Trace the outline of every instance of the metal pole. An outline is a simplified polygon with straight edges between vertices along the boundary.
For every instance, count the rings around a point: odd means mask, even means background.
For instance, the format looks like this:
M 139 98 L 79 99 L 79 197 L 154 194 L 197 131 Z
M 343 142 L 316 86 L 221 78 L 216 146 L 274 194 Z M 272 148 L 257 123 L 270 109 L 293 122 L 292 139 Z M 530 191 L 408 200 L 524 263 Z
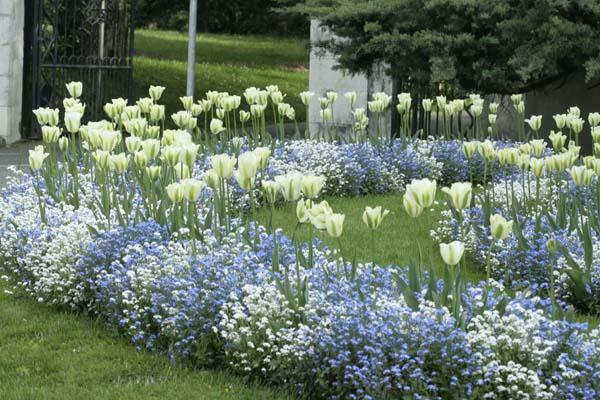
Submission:
M 186 93 L 187 96 L 194 96 L 194 84 L 195 62 L 195 50 L 196 36 L 197 4 L 197 0 L 190 0 L 189 17 L 188 50 L 187 80 Z

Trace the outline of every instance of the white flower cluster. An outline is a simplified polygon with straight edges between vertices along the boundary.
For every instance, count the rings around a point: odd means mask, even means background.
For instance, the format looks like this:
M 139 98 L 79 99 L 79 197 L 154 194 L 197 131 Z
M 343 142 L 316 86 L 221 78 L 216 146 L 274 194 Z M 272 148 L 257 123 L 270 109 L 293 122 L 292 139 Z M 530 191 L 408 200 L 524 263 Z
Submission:
M 527 310 L 516 304 L 511 304 L 507 313 L 501 315 L 497 310 L 487 311 L 473 318 L 469 325 L 468 332 L 468 339 L 482 368 L 480 378 L 485 384 L 480 387 L 483 392 L 482 398 L 495 399 L 499 394 L 502 398 L 519 399 L 553 399 L 556 389 L 553 385 L 548 385 L 540 381 L 537 371 L 544 368 L 552 359 L 552 355 L 559 343 L 544 338 L 540 335 L 541 329 L 541 324 L 549 322 L 542 311 Z
M 247 285 L 243 288 L 243 295 L 240 300 L 234 294 L 222 308 L 220 312 L 221 322 L 214 329 L 227 343 L 225 353 L 232 368 L 244 373 L 258 373 L 266 378 L 273 379 L 277 374 L 277 369 L 286 367 L 280 363 L 285 360 L 292 365 L 298 365 L 306 354 L 312 347 L 309 339 L 309 327 L 302 323 L 302 318 L 315 312 L 312 304 L 303 307 L 296 313 L 278 288 L 273 284 L 263 286 Z M 278 362 L 274 363 L 275 358 Z

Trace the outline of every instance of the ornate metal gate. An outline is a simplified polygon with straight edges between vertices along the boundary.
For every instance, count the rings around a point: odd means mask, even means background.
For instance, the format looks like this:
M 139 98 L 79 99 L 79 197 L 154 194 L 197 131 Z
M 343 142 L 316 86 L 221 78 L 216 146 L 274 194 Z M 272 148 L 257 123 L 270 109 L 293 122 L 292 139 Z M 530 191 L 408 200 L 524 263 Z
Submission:
M 93 119 L 101 116 L 103 103 L 112 98 L 121 97 L 132 99 L 132 83 L 135 17 L 135 0 L 27 0 L 26 13 L 26 25 L 29 29 L 25 33 L 25 63 L 23 97 L 23 136 L 30 138 L 39 138 L 39 132 L 33 120 L 31 110 L 41 106 L 57 107 L 62 108 L 61 101 L 67 95 L 65 83 L 72 81 L 82 81 L 84 88 L 82 100 L 86 105 L 85 119 Z

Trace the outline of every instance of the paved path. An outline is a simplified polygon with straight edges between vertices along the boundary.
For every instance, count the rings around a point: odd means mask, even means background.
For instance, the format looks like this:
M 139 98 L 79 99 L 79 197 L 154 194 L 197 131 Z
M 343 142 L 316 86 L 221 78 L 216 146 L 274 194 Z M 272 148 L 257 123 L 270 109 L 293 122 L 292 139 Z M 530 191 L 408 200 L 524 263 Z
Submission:
M 15 165 L 20 168 L 24 169 L 28 168 L 28 150 L 41 143 L 42 142 L 28 141 L 22 141 L 16 143 L 9 147 L 4 147 L 0 148 L 0 187 L 4 185 L 9 172 L 8 171 L 8 166 Z

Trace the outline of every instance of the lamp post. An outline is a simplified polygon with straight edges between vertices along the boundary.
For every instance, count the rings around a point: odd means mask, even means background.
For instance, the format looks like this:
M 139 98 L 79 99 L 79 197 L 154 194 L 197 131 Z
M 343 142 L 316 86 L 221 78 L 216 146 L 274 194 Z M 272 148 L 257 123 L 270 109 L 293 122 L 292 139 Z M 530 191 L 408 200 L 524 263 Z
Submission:
M 186 96 L 194 96 L 194 85 L 195 63 L 195 48 L 197 16 L 197 0 L 190 0 L 189 15 L 188 48 L 187 80 L 186 91 Z

